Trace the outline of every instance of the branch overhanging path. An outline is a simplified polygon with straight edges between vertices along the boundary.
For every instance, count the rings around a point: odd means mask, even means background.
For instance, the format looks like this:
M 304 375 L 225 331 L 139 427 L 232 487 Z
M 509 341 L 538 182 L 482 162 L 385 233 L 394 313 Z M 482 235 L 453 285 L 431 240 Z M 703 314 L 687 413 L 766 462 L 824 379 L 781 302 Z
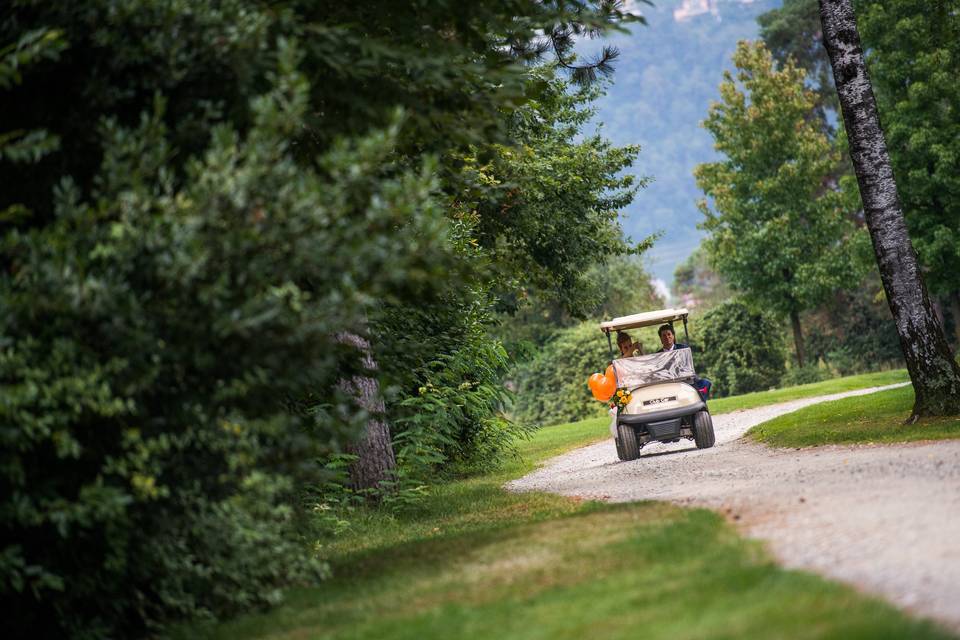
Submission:
M 826 446 L 804 449 L 773 449 L 741 437 L 752 426 L 816 403 L 899 387 L 906 383 L 805 399 L 713 416 L 717 442 L 714 448 L 698 450 L 689 442 L 647 445 L 637 461 L 619 462 L 611 439 L 559 455 L 537 470 L 506 485 L 510 491 L 541 491 L 613 502 L 660 500 L 721 511 L 748 536 L 765 540 L 773 554 L 787 567 L 811 570 L 870 591 L 911 612 L 935 619 L 960 632 L 960 521 L 954 514 L 960 513 L 960 441 L 882 445 Z

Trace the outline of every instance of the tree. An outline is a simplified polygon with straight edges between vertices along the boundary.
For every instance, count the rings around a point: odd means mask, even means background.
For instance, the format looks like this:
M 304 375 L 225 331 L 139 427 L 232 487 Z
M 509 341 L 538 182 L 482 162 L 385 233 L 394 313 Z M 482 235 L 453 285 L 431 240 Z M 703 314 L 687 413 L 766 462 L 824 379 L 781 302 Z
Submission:
M 946 1 L 897 0 L 881 2 L 862 0 L 856 3 L 858 25 L 866 48 L 866 59 L 882 120 L 907 226 L 931 294 L 946 300 L 953 316 L 957 344 L 960 344 L 960 108 L 960 84 L 956 80 L 960 70 L 960 13 L 956 2 Z
M 532 290 L 544 301 L 556 301 L 563 311 L 581 318 L 595 306 L 602 287 L 583 276 L 594 265 L 615 256 L 640 253 L 650 245 L 650 238 L 635 245 L 623 238 L 618 213 L 632 201 L 637 190 L 649 182 L 626 173 L 640 151 L 638 145 L 615 147 L 598 133 L 585 136 L 583 130 L 594 114 L 593 103 L 601 94 L 601 88 L 595 85 L 574 90 L 558 75 L 554 64 L 531 71 L 530 86 L 537 89 L 528 102 L 508 115 L 510 143 L 474 147 L 464 161 L 475 188 L 456 195 L 466 210 L 465 217 L 475 220 L 476 237 L 499 271 L 497 291 L 505 309 Z
M 764 44 L 741 42 L 735 52 L 736 80 L 728 71 L 720 87 L 721 101 L 712 105 L 704 125 L 715 139 L 715 148 L 726 157 L 721 161 L 699 165 L 694 172 L 698 185 L 713 202 L 713 210 L 705 200 L 699 204 L 706 219 L 701 226 L 710 234 L 704 243 L 717 270 L 752 302 L 790 318 L 798 366 L 805 362 L 800 313 L 819 303 L 836 288 L 854 286 L 860 279 L 861 263 L 857 258 L 862 242 L 847 214 L 850 198 L 828 180 L 840 157 L 810 114 L 817 99 L 804 85 L 804 71 L 789 62 L 778 70 Z
M 830 57 L 853 162 L 876 259 L 890 308 L 897 326 L 901 346 L 915 392 L 915 401 L 910 421 L 926 416 L 960 414 L 960 369 L 950 349 L 938 320 L 932 309 L 922 273 L 908 233 L 864 57 L 851 0 L 819 0 L 825 45 Z
M 785 64 L 790 58 L 798 66 L 806 70 L 812 86 L 818 97 L 817 112 L 826 124 L 826 110 L 835 111 L 839 108 L 831 75 L 829 59 L 823 47 L 818 5 L 818 0 L 784 0 L 782 7 L 776 8 L 760 15 L 757 19 L 760 29 L 760 36 L 767 46 L 774 58 L 781 64 Z

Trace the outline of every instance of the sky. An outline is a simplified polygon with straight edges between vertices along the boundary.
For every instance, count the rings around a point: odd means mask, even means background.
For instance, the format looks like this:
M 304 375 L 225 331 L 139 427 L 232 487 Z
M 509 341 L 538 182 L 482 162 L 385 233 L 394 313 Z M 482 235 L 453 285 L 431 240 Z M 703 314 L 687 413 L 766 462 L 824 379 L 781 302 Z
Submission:
M 672 283 L 674 270 L 698 245 L 703 233 L 696 228 L 702 217 L 695 204 L 702 195 L 696 187 L 692 174 L 695 165 L 717 159 L 710 135 L 698 124 L 705 118 L 710 102 L 717 99 L 723 70 L 733 68 L 730 60 L 738 40 L 758 38 L 757 15 L 780 6 L 781 0 L 655 0 L 655 7 L 634 2 L 627 3 L 644 14 L 649 25 L 632 25 L 631 33 L 583 44 L 577 48 L 586 54 L 606 43 L 615 45 L 622 51 L 608 93 L 598 101 L 596 121 L 603 135 L 618 145 L 640 144 L 641 150 L 632 172 L 653 178 L 653 183 L 639 192 L 633 204 L 625 210 L 622 222 L 626 234 L 638 241 L 658 231 L 663 234 L 646 256 L 647 269 L 667 287 Z

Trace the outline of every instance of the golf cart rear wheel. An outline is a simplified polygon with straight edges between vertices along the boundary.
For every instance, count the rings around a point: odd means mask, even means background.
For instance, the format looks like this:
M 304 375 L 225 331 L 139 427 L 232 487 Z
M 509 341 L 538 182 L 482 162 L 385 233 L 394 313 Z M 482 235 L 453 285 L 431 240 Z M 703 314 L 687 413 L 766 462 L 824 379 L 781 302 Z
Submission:
M 712 447 L 715 443 L 715 435 L 712 422 L 712 418 L 708 411 L 700 411 L 694 415 L 693 426 L 694 439 L 697 448 L 703 449 Z
M 639 457 L 639 447 L 635 430 L 630 425 L 618 425 L 618 455 L 622 461 L 626 461 L 633 460 Z

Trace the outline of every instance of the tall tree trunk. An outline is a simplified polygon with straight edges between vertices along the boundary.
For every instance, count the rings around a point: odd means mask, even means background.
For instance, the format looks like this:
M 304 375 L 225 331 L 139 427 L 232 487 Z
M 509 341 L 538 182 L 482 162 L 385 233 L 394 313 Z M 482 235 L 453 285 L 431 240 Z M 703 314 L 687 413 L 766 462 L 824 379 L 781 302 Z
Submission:
M 805 351 L 803 338 L 799 316 L 799 314 L 796 310 L 790 311 L 790 317 L 795 347 L 796 358 L 798 367 L 803 367 L 805 362 Z
M 353 488 L 358 489 L 376 488 L 382 482 L 391 478 L 396 466 L 396 461 L 391 442 L 384 403 L 380 392 L 378 380 L 373 376 L 357 375 L 349 379 L 340 380 L 340 385 L 345 391 L 355 397 L 359 406 L 366 410 L 369 416 L 363 432 L 350 448 L 350 452 L 357 455 L 357 459 L 349 468 L 350 481 Z M 355 347 L 362 355 L 363 365 L 366 370 L 373 372 L 377 369 L 369 343 L 358 335 L 351 333 L 341 333 L 337 335 L 339 342 Z
M 916 396 L 910 422 L 924 416 L 960 414 L 960 370 L 950 350 L 942 326 L 937 320 L 907 230 L 863 54 L 851 0 L 820 0 L 820 12 L 825 46 L 830 58 L 864 210 L 886 296 L 897 327 L 901 346 Z

